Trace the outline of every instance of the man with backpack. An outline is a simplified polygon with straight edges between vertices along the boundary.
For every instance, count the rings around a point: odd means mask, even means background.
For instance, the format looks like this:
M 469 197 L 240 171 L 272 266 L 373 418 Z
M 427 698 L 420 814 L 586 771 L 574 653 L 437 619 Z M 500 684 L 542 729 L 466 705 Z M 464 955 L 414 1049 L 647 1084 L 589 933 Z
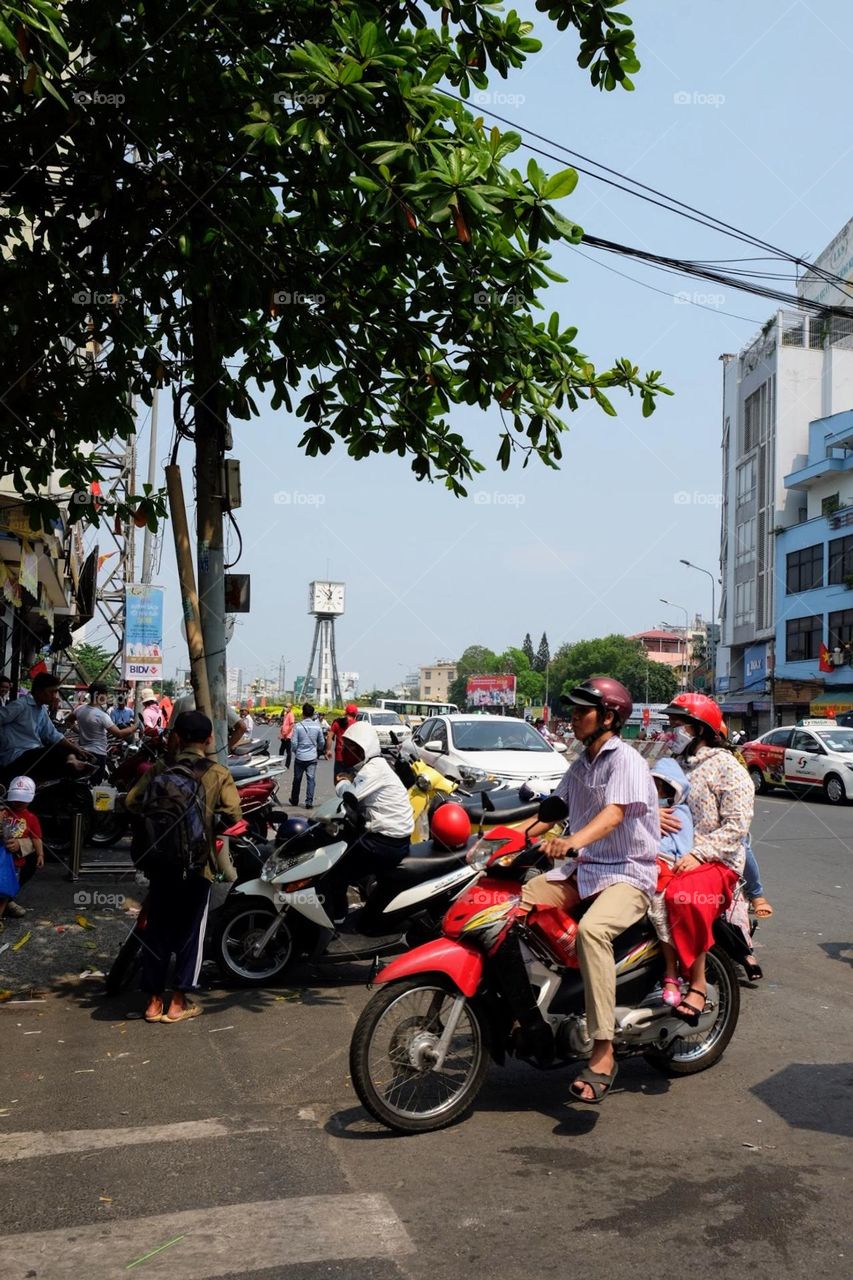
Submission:
M 126 797 L 127 808 L 140 818 L 137 832 L 138 866 L 150 880 L 141 983 L 150 997 L 145 1013 L 145 1021 L 172 1023 L 196 1017 L 202 1009 L 188 1000 L 186 994 L 197 986 L 201 966 L 211 884 L 216 872 L 214 817 L 221 812 L 234 824 L 242 818 L 239 794 L 229 770 L 205 755 L 214 735 L 210 718 L 194 710 L 177 715 L 172 730 L 172 745 L 176 752 L 143 776 Z M 171 955 L 176 957 L 173 994 L 168 1004 L 163 1000 Z

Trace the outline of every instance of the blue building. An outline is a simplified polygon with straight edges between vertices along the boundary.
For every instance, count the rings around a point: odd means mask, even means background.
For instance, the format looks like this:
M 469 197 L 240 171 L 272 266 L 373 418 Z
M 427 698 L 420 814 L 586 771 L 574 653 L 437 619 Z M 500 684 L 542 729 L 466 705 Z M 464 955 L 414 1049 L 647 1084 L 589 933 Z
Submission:
M 784 487 L 796 500 L 786 505 L 786 510 L 796 510 L 799 518 L 793 525 L 776 531 L 775 580 L 775 683 L 786 682 L 795 692 L 798 687 L 812 694 L 792 712 L 820 714 L 833 707 L 837 712 L 853 709 L 853 409 L 810 422 L 808 437 L 808 455 L 798 458 L 796 468 L 784 478 Z M 823 692 L 814 696 L 815 681 L 823 682 Z

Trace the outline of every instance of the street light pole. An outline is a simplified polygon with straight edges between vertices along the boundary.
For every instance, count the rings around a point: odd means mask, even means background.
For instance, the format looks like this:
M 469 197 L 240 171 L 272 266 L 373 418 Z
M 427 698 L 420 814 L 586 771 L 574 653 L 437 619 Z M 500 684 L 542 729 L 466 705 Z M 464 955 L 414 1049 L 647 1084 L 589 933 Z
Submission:
M 673 603 L 663 598 L 659 598 L 659 601 L 672 608 L 675 608 L 683 612 L 685 616 L 684 633 L 684 679 L 685 687 L 689 690 L 692 685 L 692 680 L 690 676 L 690 662 L 688 632 L 689 626 L 689 614 L 687 608 Z
M 709 692 L 713 697 L 715 690 L 716 666 L 716 635 L 715 630 L 716 624 L 715 597 L 716 579 L 713 573 L 685 559 L 680 559 L 680 563 L 695 570 L 703 573 L 711 579 L 711 600 L 710 641 L 709 647 L 710 657 L 710 667 L 709 676 L 710 688 Z

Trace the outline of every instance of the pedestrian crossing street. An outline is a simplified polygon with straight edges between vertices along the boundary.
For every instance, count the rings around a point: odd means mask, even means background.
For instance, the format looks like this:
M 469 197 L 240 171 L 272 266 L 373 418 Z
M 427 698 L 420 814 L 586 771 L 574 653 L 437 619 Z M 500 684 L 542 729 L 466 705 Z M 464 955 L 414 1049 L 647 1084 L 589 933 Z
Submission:
M 212 1280 L 219 1276 L 247 1275 L 261 1270 L 346 1262 L 357 1276 L 359 1260 L 395 1264 L 414 1252 L 414 1245 L 386 1197 L 380 1194 L 348 1193 L 285 1197 L 197 1207 L 134 1217 L 110 1217 L 53 1229 L 0 1236 L 0 1276 L 5 1280 L 112 1280 L 138 1270 L 140 1275 L 178 1280 Z M 50 1186 L 52 1168 L 97 1153 L 165 1143 L 191 1144 L 248 1133 L 262 1133 L 268 1126 L 239 1129 L 218 1117 L 187 1123 L 57 1132 L 8 1132 L 2 1135 L 0 1161 L 12 1175 L 33 1161 L 43 1161 L 45 1193 Z M 271 1168 L 270 1187 L 277 1181 Z

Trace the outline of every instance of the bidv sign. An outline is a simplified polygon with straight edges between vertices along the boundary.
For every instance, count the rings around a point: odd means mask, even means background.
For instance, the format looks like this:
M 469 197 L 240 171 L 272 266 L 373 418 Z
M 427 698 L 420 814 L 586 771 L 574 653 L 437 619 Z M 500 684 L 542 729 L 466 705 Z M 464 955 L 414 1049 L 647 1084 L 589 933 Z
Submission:
M 767 644 L 752 645 L 744 654 L 744 686 L 748 689 L 754 689 L 761 686 L 765 683 L 767 675 Z

